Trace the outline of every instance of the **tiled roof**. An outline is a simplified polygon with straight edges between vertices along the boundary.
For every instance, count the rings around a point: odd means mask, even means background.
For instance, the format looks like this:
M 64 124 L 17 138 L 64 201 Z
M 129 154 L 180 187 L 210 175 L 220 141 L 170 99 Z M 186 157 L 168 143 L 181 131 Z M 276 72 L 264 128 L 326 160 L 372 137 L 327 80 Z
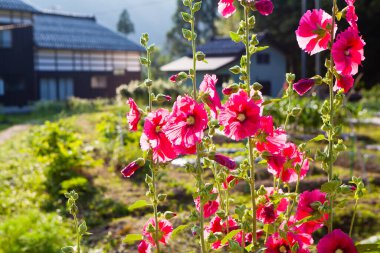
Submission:
M 112 31 L 96 23 L 95 18 L 83 17 L 55 14 L 46 14 L 36 14 L 34 17 L 34 38 L 36 46 L 40 48 L 63 49 L 86 50 L 138 51 L 142 51 L 142 47 L 141 47 L 120 34 Z
M 204 52 L 207 56 L 221 56 L 234 55 L 243 54 L 245 51 L 245 47 L 243 43 L 236 43 L 231 40 L 231 38 L 215 38 L 210 41 L 202 45 L 198 46 L 197 50 Z M 265 36 L 263 35 L 265 34 L 259 34 L 258 37 L 259 41 L 263 40 Z
M 27 4 L 20 0 L 0 0 L 0 9 L 11 10 L 22 11 L 27 12 L 31 12 L 35 13 L 39 11 L 35 9 L 35 8 Z

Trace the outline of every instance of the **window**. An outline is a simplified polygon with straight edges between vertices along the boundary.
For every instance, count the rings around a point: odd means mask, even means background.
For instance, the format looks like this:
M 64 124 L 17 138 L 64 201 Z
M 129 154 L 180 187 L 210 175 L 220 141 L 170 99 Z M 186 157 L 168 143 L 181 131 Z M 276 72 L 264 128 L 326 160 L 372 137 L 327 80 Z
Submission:
M 105 76 L 93 76 L 91 79 L 91 88 L 98 89 L 106 88 L 107 86 L 107 77 Z
M 2 79 L 0 79 L 0 96 L 3 96 L 5 93 L 4 80 Z
M 59 79 L 59 99 L 61 100 L 65 100 L 73 96 L 74 96 L 74 88 L 73 79 L 67 78 L 62 78 L 64 79 Z
M 57 100 L 57 88 L 56 79 L 51 78 L 49 79 L 41 79 L 40 82 L 40 99 L 43 100 Z
M 230 75 L 226 74 L 219 74 L 221 75 L 217 75 L 218 80 L 216 84 L 216 87 L 220 89 L 222 89 L 223 83 L 228 83 L 230 79 Z
M 12 46 L 12 34 L 10 30 L 0 30 L 0 48 L 11 48 Z
M 269 64 L 270 62 L 270 55 L 267 53 L 260 53 L 258 54 L 257 55 L 257 64 Z

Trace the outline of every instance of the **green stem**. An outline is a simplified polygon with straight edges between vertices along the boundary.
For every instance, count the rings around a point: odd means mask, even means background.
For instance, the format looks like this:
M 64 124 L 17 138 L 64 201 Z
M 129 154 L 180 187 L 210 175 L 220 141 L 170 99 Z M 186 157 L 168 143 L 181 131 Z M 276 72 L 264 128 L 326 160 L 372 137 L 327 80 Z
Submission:
M 77 253 L 80 253 L 81 252 L 80 243 L 81 235 L 80 237 L 79 227 L 79 223 L 77 217 L 75 213 L 73 213 L 74 220 L 76 229 L 77 245 Z
M 227 223 L 226 221 L 227 227 L 227 235 L 229 232 L 229 220 L 228 222 L 229 216 L 229 190 L 227 187 L 226 194 L 226 207 L 225 211 L 226 209 Z
M 333 61 L 332 50 L 330 50 L 330 67 L 331 81 L 329 87 L 329 92 L 330 114 L 330 125 L 331 129 L 329 131 L 329 135 L 328 142 L 329 140 L 328 149 L 329 160 L 328 177 L 328 181 L 331 181 L 333 176 L 333 149 L 334 141 L 333 137 L 334 131 L 334 93 L 333 89 L 334 83 L 334 65 Z M 328 230 L 329 234 L 333 229 L 333 215 L 334 217 L 333 208 L 333 197 L 332 194 L 329 198 L 330 205 L 329 206 Z M 333 0 L 332 17 L 332 22 L 330 42 L 330 46 L 331 48 L 334 42 L 335 20 L 336 4 L 336 0 Z
M 198 191 L 200 199 L 200 231 L 201 251 L 202 253 L 206 253 L 207 252 L 204 235 L 204 205 L 201 194 L 200 195 L 203 185 L 202 172 L 202 168 L 200 162 L 201 157 L 200 156 L 199 152 L 200 148 L 198 142 L 196 145 L 196 152 L 197 156 L 196 163 L 196 167 L 198 186 Z M 197 94 L 196 73 L 197 75 L 196 68 L 196 50 L 195 23 L 195 14 L 192 7 L 190 7 L 192 20 L 191 21 L 192 43 L 193 65 L 193 74 L 192 78 L 193 88 L 193 97 L 196 102 L 197 99 Z
M 353 216 L 351 221 L 349 233 L 349 237 L 353 236 L 352 235 L 353 228 L 355 220 L 357 209 L 358 203 L 358 199 L 356 199 L 355 203 Z
M 248 142 L 249 155 L 250 169 L 250 185 L 251 191 L 252 213 L 253 217 L 252 222 L 252 228 L 253 244 L 255 244 L 257 240 L 256 229 L 257 231 L 256 210 L 256 203 L 255 180 L 255 161 L 253 151 L 253 139 L 249 137 Z M 250 93 L 250 60 L 251 56 L 249 48 L 250 41 L 249 22 L 249 9 L 244 5 L 245 21 L 245 35 L 246 39 L 245 43 L 246 51 L 246 75 L 247 73 L 246 80 L 246 85 L 248 96 Z M 252 247 L 253 252 L 255 247 Z
M 157 188 L 156 183 L 157 185 L 156 178 L 156 172 L 154 164 L 152 159 L 151 163 L 152 179 L 152 181 L 154 194 L 153 199 L 154 218 L 155 220 L 155 238 L 154 238 L 156 245 L 156 252 L 158 253 L 160 252 L 159 247 L 159 231 L 158 212 L 158 205 Z

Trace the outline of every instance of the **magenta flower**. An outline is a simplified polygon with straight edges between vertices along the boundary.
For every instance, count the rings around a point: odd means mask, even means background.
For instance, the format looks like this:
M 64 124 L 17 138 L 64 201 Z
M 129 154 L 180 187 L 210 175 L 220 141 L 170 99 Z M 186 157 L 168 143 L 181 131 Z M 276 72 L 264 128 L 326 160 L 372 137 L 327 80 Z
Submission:
M 239 92 L 231 95 L 229 99 L 225 104 L 220 113 L 219 117 L 218 117 L 220 124 L 224 126 L 224 133 L 230 138 L 234 140 L 240 140 L 249 137 L 254 136 L 258 130 L 260 126 L 260 108 L 247 94 L 244 90 L 239 90 Z
M 210 107 L 212 115 L 212 117 L 217 118 L 217 109 L 221 109 L 221 104 L 220 99 L 218 93 L 216 89 L 216 84 L 218 80 L 215 75 L 209 76 L 211 75 L 206 74 L 201 84 L 200 83 L 200 88 L 201 96 L 205 96 L 206 104 Z
M 164 126 L 163 130 L 166 134 L 168 138 L 173 144 L 174 148 L 178 148 L 180 153 L 189 152 L 189 150 L 194 151 L 194 146 L 201 141 L 204 135 L 204 130 L 206 129 L 208 121 L 207 113 L 205 109 L 203 104 L 198 104 L 195 100 L 190 97 L 186 95 L 185 97 L 179 96 L 173 106 L 173 111 L 169 116 L 167 120 L 167 124 Z
M 217 211 L 219 207 L 219 200 L 218 198 L 215 200 L 211 200 L 204 204 L 203 212 L 204 218 L 207 218 L 215 214 Z M 198 197 L 194 199 L 194 201 L 196 208 L 197 211 L 200 212 L 200 204 L 201 206 L 200 200 L 200 196 L 198 196 Z M 216 191 L 218 190 L 214 189 L 209 193 L 215 194 L 218 192 Z
M 301 193 L 299 198 L 297 210 L 295 215 L 295 219 L 298 220 L 302 220 L 302 219 L 319 213 L 319 211 L 315 209 L 316 208 L 311 205 L 316 202 L 320 202 L 321 204 L 325 203 L 326 199 L 326 193 L 321 192 L 319 189 L 316 189 L 312 191 L 305 191 Z M 321 218 L 319 218 L 316 222 L 323 224 L 324 221 L 328 219 L 328 214 L 323 214 Z
M 137 129 L 138 124 L 141 118 L 141 115 L 140 110 L 135 102 L 132 98 L 129 98 L 127 102 L 129 104 L 130 108 L 129 114 L 128 112 L 126 116 L 129 125 L 129 129 L 132 131 L 136 131 Z
M 121 171 L 124 177 L 130 177 L 134 174 L 136 170 L 144 166 L 145 164 L 145 160 L 141 158 L 132 162 Z
M 283 238 L 276 232 L 269 237 L 265 245 L 267 248 L 265 252 L 266 253 L 292 253 L 291 248 L 297 243 L 299 246 L 297 253 L 308 253 L 311 251 L 307 248 L 313 243 L 312 237 L 310 235 L 306 234 L 299 234 L 291 232 L 286 233 L 286 240 Z
M 358 22 L 358 17 L 356 13 L 355 6 L 351 5 L 350 4 L 347 8 L 345 17 L 350 26 L 355 29 L 358 29 L 357 20 Z
M 169 81 L 173 83 L 176 83 L 177 81 L 177 79 L 179 75 L 177 74 L 170 76 Z
M 300 21 L 298 29 L 296 31 L 296 35 L 298 43 L 300 48 L 312 55 L 319 52 L 323 51 L 327 49 L 331 34 L 329 28 L 332 24 L 332 17 L 324 11 L 320 9 L 320 10 L 315 9 L 311 11 L 309 9 L 302 17 Z
M 141 253 L 151 253 L 151 246 L 147 241 L 143 240 L 139 243 L 138 248 L 138 252 Z
M 167 162 L 177 157 L 177 155 L 174 149 L 172 144 L 169 140 L 165 132 L 163 132 L 163 128 L 166 123 L 169 116 L 169 111 L 161 108 L 154 112 L 149 113 L 145 121 L 143 133 L 140 140 L 141 149 L 145 151 L 151 149 L 152 149 L 154 162 L 158 163 L 162 163 Z
M 274 189 L 271 187 L 267 187 L 269 188 L 266 188 L 267 193 L 264 197 L 265 201 L 258 203 L 257 208 L 256 215 L 257 213 L 257 219 L 265 224 L 270 224 L 274 222 L 278 218 L 280 214 L 286 211 L 289 203 L 289 200 L 286 198 L 282 198 L 279 203 L 272 203 L 270 198 L 274 193 Z M 283 193 L 281 189 L 280 189 L 278 193 L 281 194 Z
M 223 235 L 227 235 L 227 221 L 223 221 L 220 217 L 216 216 L 210 221 L 209 227 L 208 225 L 205 229 L 205 236 L 208 236 L 211 232 L 215 234 L 216 233 L 222 233 Z M 228 219 L 228 225 L 229 231 L 232 231 L 238 229 L 238 223 L 233 218 L 229 216 L 227 219 Z M 212 243 L 212 249 L 216 250 L 227 245 L 229 244 L 227 242 L 226 245 L 222 245 L 220 240 L 216 241 L 217 242 Z
M 170 237 L 173 230 L 173 226 L 172 225 L 168 220 L 163 219 L 158 222 L 158 227 L 159 231 L 158 235 L 159 235 L 158 241 L 164 244 L 165 246 L 169 241 Z M 155 240 L 152 238 L 155 234 L 155 232 L 151 232 L 147 231 L 149 225 L 152 225 L 154 228 L 156 224 L 154 218 L 150 218 L 144 226 L 143 228 L 143 232 L 142 233 L 151 245 L 155 247 L 156 245 Z
M 234 170 L 238 167 L 237 166 L 236 162 L 232 159 L 226 156 L 219 154 L 215 154 L 212 158 L 214 161 L 223 166 L 224 166 L 230 170 Z
M 358 67 L 365 58 L 364 55 L 364 47 L 365 43 L 359 34 L 358 30 L 350 27 L 339 34 L 335 42 L 332 47 L 332 54 L 336 69 L 339 74 L 344 75 L 354 75 L 358 73 Z
M 342 90 L 346 93 L 353 87 L 354 83 L 354 78 L 350 75 L 343 75 L 336 79 L 335 85 L 334 87 L 334 91 L 336 91 L 340 89 L 344 89 Z
M 306 175 L 306 174 L 309 169 L 309 164 L 308 160 L 305 160 L 302 165 L 303 157 L 303 155 L 297 148 L 295 144 L 291 143 L 287 143 L 284 147 L 281 148 L 280 152 L 269 155 L 267 159 L 268 163 L 268 171 L 272 174 L 277 178 L 281 177 L 282 181 L 287 183 L 296 182 L 298 178 L 298 176 L 295 168 L 297 164 L 302 164 L 300 175 L 300 179 L 303 179 Z
M 298 82 L 293 85 L 293 89 L 301 96 L 302 96 L 310 90 L 315 84 L 315 80 L 311 78 L 306 78 L 308 79 L 302 79 L 298 81 Z
M 273 127 L 273 118 L 270 116 L 264 116 L 260 118 L 260 131 L 258 135 L 258 140 L 256 143 L 256 147 L 259 152 L 261 152 L 268 151 L 268 152 L 273 154 L 275 153 L 279 153 L 282 148 L 286 146 L 285 145 L 287 141 L 287 135 L 284 129 L 278 128 L 274 130 Z
M 324 236 L 319 242 L 317 246 L 317 252 L 320 253 L 334 253 L 338 252 L 347 253 L 358 253 L 353 241 L 350 237 L 339 229 L 335 229 L 330 233 Z
M 238 180 L 232 175 L 228 175 L 226 179 L 222 184 L 222 186 L 224 189 L 228 189 L 228 187 L 231 181 L 232 182 L 235 178 L 234 185 L 235 187 L 238 183 Z
M 233 4 L 234 0 L 220 0 L 218 4 L 218 11 L 223 17 L 227 18 L 231 16 L 236 10 L 235 6 Z
M 274 8 L 273 4 L 271 0 L 256 0 L 254 3 L 254 5 L 260 14 L 264 15 L 265 16 L 269 15 L 273 12 L 273 8 Z

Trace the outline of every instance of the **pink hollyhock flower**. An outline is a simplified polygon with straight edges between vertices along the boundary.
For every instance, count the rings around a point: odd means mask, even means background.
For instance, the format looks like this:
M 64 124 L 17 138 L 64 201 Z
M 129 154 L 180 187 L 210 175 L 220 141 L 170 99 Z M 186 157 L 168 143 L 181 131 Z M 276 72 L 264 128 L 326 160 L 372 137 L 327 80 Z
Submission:
M 311 78 L 305 78 L 307 79 L 302 79 L 298 81 L 298 82 L 293 85 L 293 89 L 301 96 L 302 96 L 310 90 L 315 84 L 315 80 Z
M 239 92 L 231 95 L 229 99 L 225 104 L 220 113 L 219 117 L 218 117 L 220 124 L 224 126 L 224 133 L 230 138 L 234 140 L 240 140 L 255 135 L 260 126 L 260 109 L 244 90 L 239 90 Z
M 300 175 L 300 179 L 303 179 L 306 175 L 306 174 L 309 169 L 309 164 L 308 160 L 305 160 L 302 165 L 303 158 L 303 153 L 299 152 L 295 144 L 291 143 L 288 143 L 281 149 L 279 153 L 275 153 L 270 155 L 267 159 L 268 163 L 268 171 L 276 177 L 279 178 L 280 176 L 282 181 L 287 183 L 296 182 L 298 178 L 298 176 L 295 168 L 297 164 L 302 164 Z
M 138 248 L 138 252 L 141 253 L 151 253 L 151 245 L 147 242 L 144 240 L 143 240 L 139 243 Z
M 356 29 L 350 27 L 339 34 L 335 42 L 332 47 L 332 54 L 336 69 L 339 74 L 344 75 L 355 75 L 358 71 L 358 67 L 365 58 L 364 55 L 364 47 L 365 43 L 361 37 Z
M 217 200 L 211 200 L 204 204 L 203 208 L 204 212 L 203 211 L 204 218 L 207 218 L 215 214 L 217 211 L 219 207 L 219 198 L 215 199 Z M 196 208 L 197 211 L 200 212 L 200 204 L 201 206 L 200 200 L 200 196 L 198 196 L 194 201 Z M 214 189 L 209 193 L 215 194 L 218 192 L 216 191 L 218 190 Z
M 218 93 L 216 89 L 216 84 L 218 80 L 215 75 L 209 76 L 211 75 L 206 74 L 201 84 L 200 85 L 200 91 L 202 96 L 202 92 L 206 97 L 205 96 L 206 103 L 210 108 L 211 109 L 212 117 L 217 118 L 217 109 L 221 109 L 221 104 L 220 99 Z
M 274 222 L 279 216 L 282 213 L 286 211 L 289 203 L 289 200 L 286 198 L 282 198 L 279 203 L 275 204 L 271 202 L 270 196 L 274 195 L 274 191 L 273 187 L 270 187 L 266 188 L 267 193 L 264 197 L 264 200 L 260 203 L 258 203 L 257 208 L 256 215 L 257 213 L 257 219 L 265 224 L 270 224 Z M 278 193 L 281 194 L 283 193 L 281 189 L 280 189 Z
M 269 236 L 265 245 L 267 249 L 266 250 L 265 252 L 268 253 L 280 253 L 278 252 L 285 253 L 291 253 L 291 247 L 288 242 L 284 239 L 280 237 L 278 233 L 272 234 L 274 235 Z
M 258 135 L 258 140 L 256 144 L 256 147 L 259 152 L 262 152 L 267 151 L 273 154 L 276 153 L 280 152 L 280 151 L 285 145 L 287 141 L 287 137 L 286 133 L 283 129 L 279 128 L 273 130 L 273 118 L 270 116 L 265 116 L 260 118 L 260 131 Z
M 229 231 L 230 232 L 239 228 L 238 224 L 233 218 L 229 216 L 228 219 L 228 231 L 227 230 L 227 221 L 223 221 L 220 217 L 216 216 L 210 221 L 209 227 L 208 225 L 205 229 L 205 234 L 206 238 L 210 233 L 221 233 L 226 236 L 228 232 Z M 228 242 L 224 245 L 221 244 L 221 241 L 218 240 L 212 244 L 212 249 L 216 250 L 224 246 L 228 245 Z
M 297 253 L 308 253 L 311 251 L 307 248 L 312 244 L 313 241 L 311 236 L 306 234 L 295 234 L 291 232 L 287 232 L 287 238 L 286 240 L 284 239 L 277 233 L 272 234 L 268 239 L 265 245 L 267 248 L 265 252 L 268 253 L 292 253 L 291 249 L 297 242 L 299 246 Z
M 218 4 L 218 11 L 222 16 L 226 18 L 230 17 L 234 12 L 235 14 L 236 9 L 234 5 L 233 4 L 234 0 L 220 0 Z
M 355 6 L 353 5 L 349 5 L 346 10 L 345 16 L 347 21 L 351 27 L 357 30 L 358 29 L 357 20 L 358 22 L 358 17 L 356 13 Z
M 238 167 L 237 166 L 236 162 L 232 159 L 226 156 L 219 154 L 215 154 L 212 159 L 219 164 L 229 169 L 230 170 L 234 170 Z
M 341 76 L 336 80 L 334 88 L 334 91 L 336 91 L 340 89 L 344 89 L 342 90 L 346 93 L 353 87 L 354 83 L 354 78 L 350 75 L 345 75 Z
M 180 153 L 192 151 L 194 150 L 194 146 L 201 141 L 204 135 L 204 130 L 206 129 L 208 121 L 207 113 L 205 109 L 203 104 L 198 104 L 195 100 L 190 97 L 186 95 L 185 97 L 179 96 L 173 106 L 173 111 L 169 116 L 167 120 L 167 124 L 164 126 L 163 130 L 166 134 L 169 140 L 173 143 L 174 147 L 179 149 Z
M 297 40 L 300 48 L 312 55 L 319 52 L 323 51 L 327 49 L 331 34 L 330 33 L 330 28 L 332 24 L 332 17 L 324 11 L 320 9 L 320 10 L 315 9 L 311 11 L 309 9 L 302 17 L 300 21 L 299 26 L 296 32 Z
M 357 250 L 353 241 L 350 237 L 339 229 L 335 229 L 330 233 L 324 236 L 319 242 L 317 246 L 317 252 L 320 253 L 334 253 L 338 252 L 347 253 L 358 253 L 358 250 Z
M 158 234 L 160 238 L 157 240 L 165 245 L 167 244 L 170 238 L 171 234 L 173 230 L 173 226 L 172 225 L 168 220 L 163 219 L 158 222 L 159 233 Z M 155 247 L 156 246 L 155 241 L 152 236 L 156 233 L 154 232 L 148 232 L 147 230 L 149 226 L 151 224 L 154 228 L 156 224 L 154 218 L 150 218 L 145 225 L 144 225 L 142 234 L 145 236 L 151 245 Z
M 177 74 L 170 76 L 169 81 L 173 83 L 176 83 L 177 81 L 177 79 L 179 75 Z
M 169 116 L 169 111 L 161 108 L 154 112 L 149 113 L 145 121 L 143 133 L 140 140 L 141 147 L 144 151 L 152 149 L 153 153 L 153 161 L 161 163 L 167 162 L 173 159 L 177 156 L 172 144 L 169 140 L 165 132 L 163 132 L 163 128 L 166 123 Z
M 273 12 L 273 8 L 274 8 L 273 4 L 271 0 L 256 0 L 254 3 L 255 6 L 259 13 L 265 16 L 269 15 Z
M 128 178 L 132 176 L 136 170 L 144 166 L 145 164 L 145 160 L 141 158 L 132 162 L 121 171 L 124 177 L 128 177 Z
M 141 118 L 141 115 L 140 110 L 135 102 L 132 98 L 129 98 L 127 102 L 129 104 L 130 108 L 130 110 L 126 117 L 129 125 L 129 129 L 132 131 L 136 131 L 137 129 L 138 124 Z
M 238 183 L 238 182 L 237 178 L 236 180 L 234 176 L 230 175 L 229 176 L 228 175 L 226 179 L 223 183 L 222 186 L 224 189 L 228 189 L 228 187 L 230 183 L 231 182 L 235 179 L 234 183 L 235 187 Z
M 318 189 L 311 191 L 306 191 L 301 194 L 300 195 L 298 205 L 295 216 L 296 221 L 297 220 L 302 220 L 302 219 L 319 213 L 319 211 L 315 209 L 312 205 L 312 204 L 316 202 L 320 202 L 322 205 L 326 200 L 326 194 L 322 192 Z M 316 222 L 322 225 L 324 221 L 328 219 L 328 214 L 323 214 L 320 218 L 315 221 Z M 309 225 L 315 225 L 311 223 L 310 223 Z

